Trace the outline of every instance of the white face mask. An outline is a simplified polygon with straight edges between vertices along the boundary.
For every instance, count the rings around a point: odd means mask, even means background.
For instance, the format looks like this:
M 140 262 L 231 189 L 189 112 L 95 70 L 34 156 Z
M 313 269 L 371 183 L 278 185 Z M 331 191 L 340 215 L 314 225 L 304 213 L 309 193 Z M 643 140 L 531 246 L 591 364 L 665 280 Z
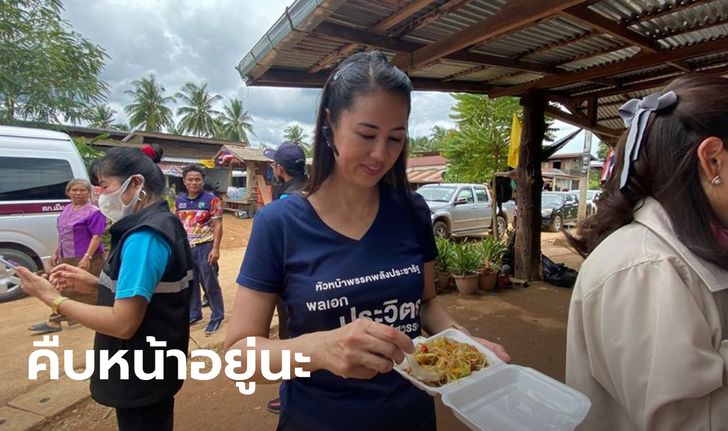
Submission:
M 125 204 L 122 199 L 122 195 L 126 190 L 131 182 L 132 179 L 135 175 L 128 178 L 117 191 L 107 194 L 100 194 L 98 201 L 99 208 L 103 214 L 114 222 L 115 222 L 130 214 L 134 206 L 139 200 L 139 196 L 144 184 L 144 176 L 139 176 L 141 184 L 135 193 L 130 203 L 129 204 Z

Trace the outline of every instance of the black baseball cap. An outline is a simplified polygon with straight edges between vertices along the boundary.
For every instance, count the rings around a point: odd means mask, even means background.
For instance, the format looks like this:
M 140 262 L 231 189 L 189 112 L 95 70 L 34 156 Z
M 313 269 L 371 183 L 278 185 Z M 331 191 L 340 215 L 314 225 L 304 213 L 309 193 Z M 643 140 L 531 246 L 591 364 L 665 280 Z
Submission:
M 302 148 L 298 145 L 288 142 L 284 142 L 276 149 L 267 149 L 263 152 L 265 156 L 273 160 L 278 164 L 282 166 L 290 173 L 305 174 L 305 169 L 306 157 Z

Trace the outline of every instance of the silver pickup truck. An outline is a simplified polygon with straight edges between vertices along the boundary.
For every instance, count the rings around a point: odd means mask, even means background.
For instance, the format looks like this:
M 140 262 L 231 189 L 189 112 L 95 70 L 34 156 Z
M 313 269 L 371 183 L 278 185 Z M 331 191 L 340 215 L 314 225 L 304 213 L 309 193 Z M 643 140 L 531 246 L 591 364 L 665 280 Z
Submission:
M 446 183 L 425 185 L 416 191 L 422 195 L 430 208 L 434 234 L 441 237 L 462 236 L 486 233 L 491 232 L 492 220 L 491 195 L 488 188 L 481 184 Z M 508 215 L 505 209 L 496 217 L 499 234 L 505 232 L 508 222 Z

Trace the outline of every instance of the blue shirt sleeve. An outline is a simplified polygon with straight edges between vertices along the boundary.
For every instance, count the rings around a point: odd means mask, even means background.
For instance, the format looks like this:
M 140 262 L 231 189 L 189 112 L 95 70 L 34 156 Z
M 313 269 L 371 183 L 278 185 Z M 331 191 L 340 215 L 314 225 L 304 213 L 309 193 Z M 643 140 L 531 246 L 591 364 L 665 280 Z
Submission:
M 149 229 L 144 229 L 133 233 L 125 240 L 121 252 L 121 263 L 115 299 L 124 299 L 136 296 L 143 296 L 149 302 L 166 269 L 171 253 L 171 248 L 161 235 Z
M 256 213 L 244 258 L 236 281 L 239 285 L 262 292 L 280 294 L 283 289 L 284 272 L 283 253 L 284 246 L 280 228 L 276 229 L 277 224 L 283 221 L 278 217 L 267 218 L 269 210 L 280 207 L 280 205 L 272 205 Z

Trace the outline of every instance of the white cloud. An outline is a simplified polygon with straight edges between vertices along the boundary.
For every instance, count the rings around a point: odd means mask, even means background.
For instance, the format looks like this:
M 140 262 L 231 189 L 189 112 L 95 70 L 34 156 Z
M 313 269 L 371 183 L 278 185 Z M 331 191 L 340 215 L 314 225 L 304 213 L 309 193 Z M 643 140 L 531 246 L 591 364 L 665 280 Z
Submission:
M 117 113 L 117 122 L 127 122 L 123 107 L 131 102 L 124 92 L 132 88 L 131 82 L 152 73 L 165 88 L 167 95 L 173 95 L 187 82 L 207 81 L 210 91 L 229 97 L 241 98 L 253 119 L 253 125 L 256 135 L 251 138 L 254 144 L 260 143 L 275 146 L 282 142 L 283 129 L 292 124 L 300 124 L 308 135 L 312 133 L 320 91 L 311 89 L 246 87 L 234 67 L 281 15 L 293 0 L 94 0 L 66 0 L 64 16 L 78 32 L 105 49 L 110 57 L 101 76 L 112 88 L 107 102 Z M 448 115 L 455 101 L 449 94 L 434 92 L 414 92 L 408 133 L 414 137 L 429 135 L 435 125 L 453 128 L 454 124 Z

